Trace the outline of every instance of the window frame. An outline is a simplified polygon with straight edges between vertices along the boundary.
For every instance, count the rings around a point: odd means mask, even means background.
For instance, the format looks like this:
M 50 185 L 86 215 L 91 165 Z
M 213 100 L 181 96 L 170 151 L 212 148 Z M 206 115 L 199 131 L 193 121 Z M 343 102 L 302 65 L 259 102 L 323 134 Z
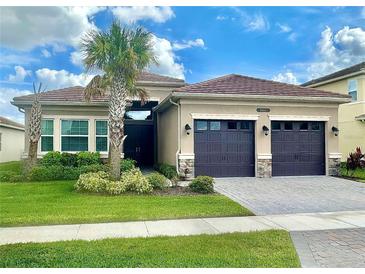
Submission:
M 352 102 L 353 102 L 357 101 L 358 87 L 358 83 L 357 79 L 349 79 L 347 83 L 347 91 L 349 96 L 350 94 L 351 98 Z M 353 82 L 355 83 L 355 89 L 353 90 L 350 89 L 350 83 Z M 355 97 L 357 98 L 354 99 L 353 95 L 351 94 L 355 93 Z
M 109 152 L 109 131 L 108 120 L 106 119 L 95 119 L 95 151 L 98 152 L 102 153 Z M 105 151 L 98 151 L 97 148 L 97 140 L 98 136 L 100 138 L 107 138 L 107 150 Z M 107 131 L 106 135 L 98 135 L 97 132 L 97 122 L 99 122 L 100 121 L 104 121 L 108 124 L 107 125 L 106 127 Z
M 53 127 L 52 131 L 52 135 L 44 134 L 43 135 L 41 131 L 40 143 L 39 150 L 42 153 L 46 153 L 52 151 L 54 151 L 54 129 L 55 129 L 54 127 L 55 123 L 53 118 L 43 118 L 45 119 L 41 119 L 41 128 L 42 126 L 42 121 L 52 121 L 53 126 L 51 127 Z M 42 137 L 52 137 L 52 150 L 42 150 Z
M 207 131 L 208 131 L 209 125 L 208 120 L 197 120 L 196 123 L 196 131 L 202 131 L 200 132 Z M 201 122 L 202 122 L 206 124 L 206 128 L 204 129 L 199 129 L 198 127 L 198 123 Z
M 72 118 L 68 118 L 66 119 L 60 119 L 60 150 L 61 152 L 76 153 L 81 152 L 80 150 L 76 151 L 62 150 L 62 137 L 87 137 L 87 150 L 84 151 L 90 151 L 89 141 L 90 133 L 90 123 L 89 119 Z M 63 135 L 62 132 L 62 121 L 87 121 L 88 131 L 87 135 Z

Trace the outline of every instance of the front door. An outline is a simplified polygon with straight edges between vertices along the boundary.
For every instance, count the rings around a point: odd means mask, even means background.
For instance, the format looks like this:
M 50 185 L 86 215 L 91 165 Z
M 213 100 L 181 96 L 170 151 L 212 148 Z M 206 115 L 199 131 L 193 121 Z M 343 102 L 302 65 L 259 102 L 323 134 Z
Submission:
M 154 139 L 153 124 L 125 124 L 125 133 L 127 136 L 124 143 L 124 150 L 125 158 L 130 158 L 135 160 L 139 166 L 153 165 L 154 153 Z

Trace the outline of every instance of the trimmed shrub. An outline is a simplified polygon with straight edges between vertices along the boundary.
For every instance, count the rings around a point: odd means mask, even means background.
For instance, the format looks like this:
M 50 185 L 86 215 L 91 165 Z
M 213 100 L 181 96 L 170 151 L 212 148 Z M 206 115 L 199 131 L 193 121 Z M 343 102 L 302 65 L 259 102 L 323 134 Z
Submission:
M 91 165 L 87 165 L 79 167 L 80 171 L 81 174 L 85 173 L 94 172 L 94 173 L 96 172 L 103 171 L 107 172 L 109 171 L 109 167 L 107 165 L 99 164 L 93 164 Z
M 97 193 L 101 193 L 106 191 L 106 187 L 109 182 L 108 175 L 106 172 L 100 171 L 101 172 L 93 173 L 89 173 L 81 174 L 78 180 L 75 185 L 75 188 L 79 191 L 92 192 Z
M 63 170 L 63 174 L 62 179 L 67 180 L 77 180 L 81 174 L 81 168 L 77 167 L 69 167 L 65 166 Z
M 214 186 L 213 188 L 214 181 L 212 177 L 208 176 L 197 176 L 196 178 L 192 180 L 193 181 L 189 184 L 189 188 L 194 192 L 207 194 L 208 193 L 213 193 L 214 191 Z
M 63 179 L 64 171 L 63 173 L 64 169 L 63 166 L 59 165 L 55 165 L 51 166 L 36 166 L 30 171 L 29 178 L 32 181 L 40 181 L 55 180 L 59 180 Z
M 27 178 L 22 175 L 17 174 L 15 175 L 14 175 L 9 178 L 9 182 L 14 182 L 12 183 L 18 182 L 22 182 L 27 181 Z
M 108 194 L 115 195 L 119 195 L 127 191 L 127 186 L 125 182 L 123 181 L 109 181 L 106 185 L 106 189 L 105 189 Z
M 120 167 L 121 171 L 121 173 L 132 170 L 134 168 L 135 168 L 136 161 L 132 159 L 128 159 L 128 158 L 126 159 L 121 159 Z
M 51 151 L 47 153 L 42 157 L 41 164 L 44 166 L 49 166 L 62 165 L 61 158 L 62 160 L 62 156 L 60 152 L 56 151 Z
M 77 164 L 79 167 L 89 165 L 100 164 L 101 160 L 100 159 L 100 154 L 99 152 L 95 152 L 83 151 L 78 153 L 77 154 Z
M 167 187 L 166 176 L 165 178 L 162 174 L 155 172 L 150 174 L 146 177 L 150 184 L 152 185 L 153 189 L 159 189 L 161 190 Z
M 140 170 L 137 168 L 135 168 L 131 170 L 123 173 L 121 177 L 121 181 L 125 183 L 127 191 L 130 191 L 138 193 L 136 194 L 151 193 L 153 189 L 152 186 L 145 176 L 144 177 Z
M 66 167 L 76 167 L 77 165 L 77 155 L 75 154 L 64 152 L 61 155 L 61 164 Z
M 12 171 L 4 171 L 0 173 L 0 182 L 9 182 L 11 177 L 18 175 L 16 172 Z
M 157 165 L 157 171 L 158 171 L 162 174 L 167 178 L 171 180 L 177 180 L 178 176 L 178 175 L 176 171 L 176 167 L 171 165 L 165 164 L 161 164 Z

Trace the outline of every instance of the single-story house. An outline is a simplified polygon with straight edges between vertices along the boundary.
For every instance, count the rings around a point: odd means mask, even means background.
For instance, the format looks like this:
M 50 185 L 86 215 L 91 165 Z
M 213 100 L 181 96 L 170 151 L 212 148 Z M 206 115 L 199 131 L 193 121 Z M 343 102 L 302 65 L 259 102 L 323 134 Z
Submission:
M 351 100 L 349 96 L 326 91 L 233 74 L 190 85 L 181 80 L 149 73 L 143 73 L 137 84 L 148 91 L 150 98 L 147 104 L 143 105 L 137 100 L 133 100 L 126 114 L 126 138 L 123 151 L 124 157 L 135 159 L 141 165 L 151 165 L 155 163 L 165 163 L 176 165 L 179 173 L 188 178 L 200 175 L 209 175 L 215 177 L 235 177 L 254 176 L 261 177 L 301 175 L 331 175 L 337 173 L 341 157 L 339 150 L 338 131 L 338 106 Z M 101 152 L 102 157 L 107 157 L 108 145 L 108 95 L 94 98 L 90 103 L 83 100 L 83 87 L 72 87 L 43 93 L 40 99 L 43 110 L 42 135 L 39 150 L 39 157 L 51 150 L 74 152 L 85 150 Z M 13 104 L 25 111 L 25 121 L 26 127 L 33 94 L 14 98 Z
M 0 116 L 0 162 L 17 161 L 21 159 L 21 156 L 24 150 L 24 125 L 11 120 Z

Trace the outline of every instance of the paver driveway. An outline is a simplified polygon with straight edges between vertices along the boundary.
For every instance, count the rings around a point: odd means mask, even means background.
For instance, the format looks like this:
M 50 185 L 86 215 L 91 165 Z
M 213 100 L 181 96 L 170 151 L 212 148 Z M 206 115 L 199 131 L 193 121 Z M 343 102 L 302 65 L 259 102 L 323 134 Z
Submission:
M 262 178 L 216 178 L 215 190 L 227 196 L 248 208 L 257 215 L 300 213 L 327 212 L 344 211 L 365 210 L 365 183 L 361 183 L 333 177 L 323 176 L 312 176 L 308 177 L 284 177 Z

